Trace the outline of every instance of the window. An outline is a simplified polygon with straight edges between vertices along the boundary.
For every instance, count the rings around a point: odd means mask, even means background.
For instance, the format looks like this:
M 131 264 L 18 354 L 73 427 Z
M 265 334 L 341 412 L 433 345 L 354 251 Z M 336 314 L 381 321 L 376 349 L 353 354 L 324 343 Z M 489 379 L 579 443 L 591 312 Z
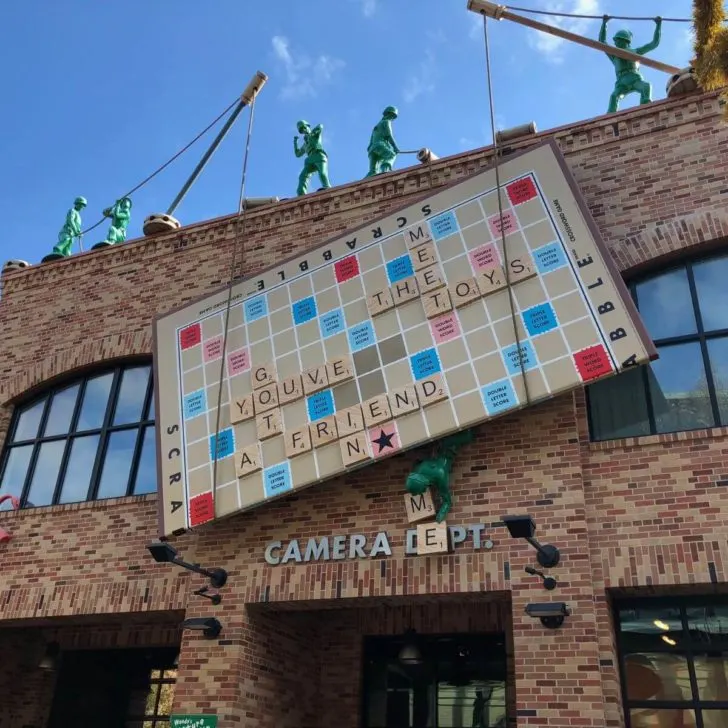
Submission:
M 505 728 L 509 725 L 507 706 L 507 667 L 504 635 L 458 634 L 454 635 L 426 635 L 366 638 L 364 646 L 364 660 L 363 727 L 370 728 Z M 414 644 L 421 659 L 402 662 L 402 650 L 411 650 Z
M 685 728 L 724 728 L 728 723 L 728 597 L 672 598 L 666 600 L 639 600 L 628 602 L 618 602 L 616 607 L 621 676 L 627 728 L 661 728 L 665 726 Z
M 155 492 L 157 483 L 156 454 L 151 366 L 134 364 L 94 373 L 54 387 L 36 399 L 16 408 L 0 463 L 0 494 L 10 493 L 20 498 L 22 507 L 40 506 Z
M 644 323 L 658 350 L 659 358 L 649 366 L 640 367 L 588 387 L 589 417 L 592 440 L 600 440 L 707 428 L 728 424 L 728 254 L 689 262 L 632 283 L 630 289 Z

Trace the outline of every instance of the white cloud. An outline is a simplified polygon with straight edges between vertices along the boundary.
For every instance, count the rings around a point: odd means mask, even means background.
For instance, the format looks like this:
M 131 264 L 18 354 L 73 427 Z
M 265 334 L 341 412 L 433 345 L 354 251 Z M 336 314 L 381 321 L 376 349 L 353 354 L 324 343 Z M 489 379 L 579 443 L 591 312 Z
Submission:
M 369 17 L 373 16 L 376 11 L 377 7 L 377 0 L 362 0 L 361 4 L 362 8 L 362 12 L 365 17 Z
M 479 40 L 483 38 L 483 16 L 479 14 L 471 13 L 468 14 L 469 22 L 469 37 L 473 40 Z
M 436 67 L 434 54 L 432 50 L 428 49 L 425 52 L 425 56 L 415 71 L 410 75 L 405 84 L 403 91 L 403 98 L 406 103 L 410 103 L 414 101 L 419 97 L 433 92 L 435 88 L 434 78 L 436 73 Z
M 544 56 L 548 62 L 556 64 L 562 63 L 564 59 L 564 52 L 570 41 L 538 31 L 529 31 L 528 38 L 529 45 Z M 549 0 L 543 9 L 547 11 L 591 15 L 603 15 L 598 0 Z M 548 17 L 543 21 L 549 24 L 577 34 L 588 35 L 589 26 L 595 21 L 581 18 Z
M 288 38 L 284 36 L 274 36 L 271 41 L 274 54 L 282 66 L 285 74 L 285 81 L 280 94 L 283 99 L 290 99 L 316 96 L 320 87 L 333 82 L 337 74 L 344 68 L 345 64 L 343 60 L 322 54 L 313 59 L 305 53 L 292 52 Z

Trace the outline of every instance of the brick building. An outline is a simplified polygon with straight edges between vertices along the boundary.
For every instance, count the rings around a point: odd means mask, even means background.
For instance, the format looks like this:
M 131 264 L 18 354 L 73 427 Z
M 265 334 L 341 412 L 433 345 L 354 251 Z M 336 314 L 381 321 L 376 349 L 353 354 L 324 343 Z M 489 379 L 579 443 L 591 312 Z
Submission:
M 0 727 L 167 726 L 167 714 L 216 714 L 221 727 L 432 726 L 728 726 L 728 544 L 728 470 L 723 459 L 728 451 L 728 258 L 721 250 L 728 223 L 723 207 L 728 175 L 728 136 L 715 93 L 670 99 L 514 141 L 507 154 L 547 137 L 557 141 L 660 354 L 653 364 L 483 425 L 455 463 L 453 524 L 459 541 L 451 555 L 409 555 L 401 486 L 419 453 L 408 452 L 297 494 L 170 539 L 185 560 L 229 571 L 219 607 L 194 594 L 205 578 L 152 560 L 146 546 L 158 536 L 152 359 L 153 317 L 226 284 L 235 224 L 229 217 L 47 264 L 2 272 L 0 355 L 0 492 L 21 498 L 18 511 L 0 505 L 0 565 Z M 489 166 L 493 150 L 487 148 L 250 211 L 246 275 L 371 220 L 433 189 Z M 523 571 L 537 561 L 526 541 L 510 538 L 501 516 L 530 513 L 542 539 L 560 548 L 556 591 L 546 592 L 539 577 Z M 286 560 L 290 542 L 343 535 L 344 558 Z M 557 630 L 524 613 L 526 604 L 554 600 L 567 602 L 572 612 Z M 214 615 L 224 627 L 215 640 L 180 628 L 182 619 Z M 366 536 L 369 549 L 383 532 L 388 546 L 365 558 L 347 558 L 352 535 Z M 488 705 L 475 723 L 473 703 L 480 698 Z

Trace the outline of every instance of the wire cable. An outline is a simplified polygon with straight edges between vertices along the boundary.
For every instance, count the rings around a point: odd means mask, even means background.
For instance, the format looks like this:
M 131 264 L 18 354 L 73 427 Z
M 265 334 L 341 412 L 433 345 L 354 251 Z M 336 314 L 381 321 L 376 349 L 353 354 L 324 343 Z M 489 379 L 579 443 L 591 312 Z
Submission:
M 657 17 L 640 16 L 593 15 L 539 10 L 512 6 L 508 5 L 507 9 L 513 11 L 546 16 L 581 19 L 592 19 L 601 20 L 606 17 L 610 20 L 645 21 L 655 21 Z M 691 18 L 679 18 L 661 17 L 662 22 L 675 22 L 679 23 L 688 22 L 693 22 Z
M 240 259 L 241 273 L 242 275 L 245 259 L 245 220 L 248 207 L 244 202 L 250 145 L 257 92 L 252 98 L 243 159 L 239 199 L 228 286 L 222 349 L 216 419 L 212 492 L 214 509 L 216 504 L 217 471 L 222 398 L 222 393 L 229 329 L 230 314 L 237 261 L 238 246 L 241 252 Z
M 145 185 L 165 169 L 191 147 L 212 128 L 239 102 L 240 98 L 236 97 L 218 116 L 186 145 L 172 156 L 172 157 L 125 194 L 118 199 L 129 197 Z M 86 234 L 101 225 L 107 219 L 105 215 L 98 222 L 82 231 L 80 235 Z
M 509 264 L 504 223 L 499 164 L 500 160 L 500 147 L 496 131 L 493 90 L 487 18 L 484 14 L 483 21 L 486 63 L 486 71 L 490 112 L 490 123 L 493 140 L 494 158 L 494 169 L 496 180 L 496 195 L 497 195 L 503 254 L 503 266 L 507 289 L 509 297 L 511 317 L 521 375 L 523 380 L 526 405 L 530 405 L 530 398 L 528 382 L 526 376 L 524 358 L 521 351 L 521 346 L 515 310 L 515 300 L 512 285 L 510 281 Z

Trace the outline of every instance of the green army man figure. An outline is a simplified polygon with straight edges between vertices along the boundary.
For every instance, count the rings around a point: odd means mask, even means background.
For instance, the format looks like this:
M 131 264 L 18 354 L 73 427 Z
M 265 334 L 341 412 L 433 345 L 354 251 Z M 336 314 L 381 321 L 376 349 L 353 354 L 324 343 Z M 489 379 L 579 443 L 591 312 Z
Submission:
M 294 152 L 297 158 L 305 156 L 304 165 L 299 177 L 297 195 L 303 195 L 307 192 L 309 180 L 314 173 L 318 173 L 322 190 L 331 187 L 328 175 L 328 162 L 327 153 L 323 148 L 322 139 L 323 127 L 321 123 L 312 129 L 306 121 L 301 120 L 297 124 L 297 130 L 303 137 L 303 144 L 301 148 L 298 147 L 298 137 L 294 135 Z
M 94 246 L 94 249 L 124 242 L 127 235 L 127 229 L 130 219 L 130 213 L 132 205 L 131 198 L 124 197 L 119 200 L 110 208 L 105 209 L 103 212 L 104 217 L 111 218 L 111 224 L 105 240 Z
M 80 196 L 74 200 L 73 207 L 68 211 L 64 225 L 58 235 L 58 243 L 53 247 L 53 252 L 43 258 L 42 262 L 50 261 L 71 256 L 73 241 L 81 236 L 82 224 L 80 213 L 87 205 L 87 201 L 84 197 Z
M 640 63 L 607 54 L 615 67 L 616 77 L 615 87 L 610 97 L 608 113 L 616 113 L 620 101 L 629 93 L 640 93 L 640 104 L 651 103 L 651 85 L 645 81 L 638 69 Z M 662 19 L 658 17 L 654 19 L 656 25 L 652 41 L 635 49 L 631 48 L 632 34 L 630 30 L 619 30 L 613 37 L 614 45 L 618 48 L 630 51 L 639 55 L 644 55 L 658 47 L 661 39 L 661 29 Z M 610 16 L 604 15 L 598 39 L 601 43 L 606 43 L 607 24 Z
M 393 137 L 392 126 L 391 122 L 398 117 L 398 112 L 395 106 L 388 106 L 383 112 L 382 118 L 373 129 L 367 151 L 369 158 L 369 170 L 367 176 L 371 176 L 391 171 L 397 155 L 400 151 Z

